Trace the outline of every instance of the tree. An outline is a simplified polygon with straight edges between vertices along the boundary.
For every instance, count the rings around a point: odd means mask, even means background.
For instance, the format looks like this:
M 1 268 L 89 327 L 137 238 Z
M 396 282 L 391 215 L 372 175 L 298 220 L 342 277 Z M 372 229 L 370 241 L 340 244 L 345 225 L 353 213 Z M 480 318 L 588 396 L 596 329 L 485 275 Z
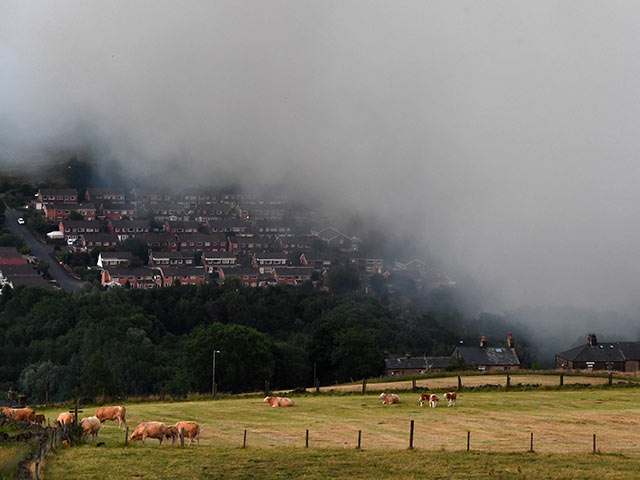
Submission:
M 112 396 L 119 393 L 119 388 L 112 372 L 106 362 L 104 358 L 100 352 L 96 352 L 85 364 L 79 382 L 78 388 L 80 394 L 86 397 L 94 398 L 101 395 L 106 396 Z
M 43 401 L 54 398 L 58 392 L 58 388 L 65 373 L 64 368 L 48 360 L 31 364 L 24 368 L 20 375 L 19 384 L 21 390 L 27 394 L 32 402 L 37 401 Z
M 334 264 L 328 269 L 326 276 L 326 285 L 333 294 L 343 294 L 357 289 L 359 285 L 359 280 L 357 274 L 341 264 Z

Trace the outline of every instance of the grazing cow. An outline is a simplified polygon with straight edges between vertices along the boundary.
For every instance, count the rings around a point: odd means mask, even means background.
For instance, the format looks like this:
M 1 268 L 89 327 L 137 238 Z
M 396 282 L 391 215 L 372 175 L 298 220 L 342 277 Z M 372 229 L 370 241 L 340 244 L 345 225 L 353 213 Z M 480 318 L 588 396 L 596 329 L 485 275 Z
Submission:
M 266 396 L 263 401 L 264 403 L 268 403 L 271 407 L 286 407 L 293 406 L 294 404 L 292 400 L 288 398 L 284 397 L 274 397 Z
M 130 437 L 129 441 L 137 440 L 141 440 L 144 445 L 146 438 L 151 438 L 158 439 L 161 446 L 164 439 L 168 428 L 167 425 L 161 422 L 152 421 L 150 422 L 143 422 L 138 424 Z
M 9 418 L 12 418 L 14 409 L 9 407 L 3 407 L 1 411 L 3 415 L 4 415 Z
M 99 419 L 95 416 L 90 417 L 86 417 L 81 420 L 81 424 L 83 431 L 83 436 L 91 435 L 93 441 L 97 440 L 97 436 L 100 429 L 101 423 Z
M 63 412 L 58 415 L 57 419 L 57 423 L 60 425 L 69 424 L 74 422 L 75 414 L 71 412 Z
M 424 393 L 420 395 L 419 402 L 420 407 L 423 407 L 424 403 L 428 401 L 430 396 L 430 394 Z
M 391 404 L 400 403 L 400 399 L 398 395 L 390 393 L 381 393 L 379 397 L 382 401 L 382 404 Z
M 171 439 L 171 442 L 172 446 L 175 445 L 176 441 L 180 439 L 180 434 L 178 428 L 175 426 L 168 426 L 165 435 L 166 440 Z
M 41 425 L 44 425 L 45 421 L 46 421 L 45 416 L 44 414 L 36 414 L 34 423 Z
M 198 423 L 191 421 L 183 421 L 175 424 L 176 429 L 177 428 L 178 432 L 182 429 L 184 429 L 184 437 L 189 439 L 189 444 L 190 446 L 195 438 L 199 447 L 200 433 L 200 427 Z
M 31 423 L 35 423 L 35 414 L 33 409 L 28 407 L 24 408 L 18 409 L 13 409 L 11 418 Z
M 123 423 L 126 428 L 126 408 L 123 406 L 108 406 L 106 407 L 101 407 L 96 411 L 95 416 L 103 423 L 107 420 L 117 420 L 119 424 L 120 429 Z
M 449 407 L 455 407 L 456 403 L 457 393 L 455 392 L 449 392 L 444 394 L 444 399 L 447 400 L 448 406 Z
M 440 400 L 435 394 L 431 394 L 430 396 L 429 394 L 429 407 L 434 408 L 436 408 L 437 404 Z

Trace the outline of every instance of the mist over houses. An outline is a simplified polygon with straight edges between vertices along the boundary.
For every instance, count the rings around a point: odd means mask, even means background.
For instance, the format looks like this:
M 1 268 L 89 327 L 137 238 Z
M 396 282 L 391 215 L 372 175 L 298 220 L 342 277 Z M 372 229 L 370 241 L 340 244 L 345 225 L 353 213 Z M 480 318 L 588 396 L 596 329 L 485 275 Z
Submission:
M 366 293 L 377 287 L 371 284 L 372 275 L 380 275 L 387 288 L 405 288 L 408 284 L 416 294 L 455 285 L 447 274 L 431 267 L 419 258 L 405 258 L 402 252 L 389 253 L 389 249 L 378 239 L 362 238 L 327 218 L 294 204 L 284 195 L 261 195 L 249 192 L 202 192 L 136 188 L 129 191 L 117 188 L 90 188 L 85 190 L 40 188 L 29 206 L 49 224 L 47 237 L 61 244 L 61 250 L 71 254 L 61 258 L 67 261 L 75 254 L 89 253 L 92 259 L 89 269 L 100 269 L 100 282 L 105 287 L 154 288 L 175 284 L 196 284 L 208 281 L 223 281 L 234 276 L 243 286 L 262 287 L 279 284 L 290 285 L 307 284 L 316 289 L 327 288 L 326 275 L 332 265 L 339 265 L 357 281 L 358 289 Z

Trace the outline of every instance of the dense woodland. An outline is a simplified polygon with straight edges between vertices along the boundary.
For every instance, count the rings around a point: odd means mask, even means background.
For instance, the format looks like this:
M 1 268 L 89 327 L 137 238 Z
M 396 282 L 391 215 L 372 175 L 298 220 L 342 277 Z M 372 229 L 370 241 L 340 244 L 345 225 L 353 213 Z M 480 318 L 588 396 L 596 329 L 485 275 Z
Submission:
M 238 392 L 262 389 L 266 379 L 277 389 L 312 385 L 314 363 L 321 383 L 325 384 L 382 375 L 385 352 L 437 355 L 449 355 L 461 337 L 476 341 L 477 336 L 458 312 L 426 310 L 408 302 L 382 304 L 374 298 L 331 294 L 294 288 L 269 287 L 265 289 L 243 288 L 232 281 L 222 285 L 177 286 L 153 290 L 101 289 L 88 284 L 80 293 L 49 292 L 33 287 L 5 288 L 0 297 L 0 389 L 16 384 L 34 400 L 85 397 L 163 393 L 178 395 L 212 390 L 212 353 L 214 348 L 222 352 L 217 356 L 216 379 L 220 391 Z M 520 341 L 521 353 L 527 363 L 526 347 Z M 495 325 L 500 323 L 485 319 L 477 321 Z

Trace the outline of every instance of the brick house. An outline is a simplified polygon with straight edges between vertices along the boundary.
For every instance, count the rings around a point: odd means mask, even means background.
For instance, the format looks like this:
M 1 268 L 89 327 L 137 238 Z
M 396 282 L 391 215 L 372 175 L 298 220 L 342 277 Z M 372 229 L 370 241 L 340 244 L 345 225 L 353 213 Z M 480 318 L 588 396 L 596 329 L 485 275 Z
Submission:
M 85 193 L 85 197 L 87 201 L 96 203 L 96 204 L 100 203 L 104 201 L 108 201 L 112 203 L 125 203 L 125 194 L 124 190 L 115 189 L 109 188 L 100 188 L 88 187 Z
M 120 240 L 123 241 L 134 236 L 151 232 L 150 231 L 150 223 L 146 220 L 109 220 L 108 227 L 110 233 L 117 235 Z
M 142 289 L 147 289 L 162 286 L 162 274 L 157 268 L 143 267 L 132 268 L 122 267 L 110 267 L 102 270 L 101 282 L 102 286 L 115 286 L 113 285 L 126 286 L 127 281 L 131 288 Z
M 133 219 L 136 213 L 136 209 L 134 205 L 130 204 L 122 203 L 114 203 L 110 201 L 104 201 L 101 206 L 102 214 L 106 219 L 113 220 Z
M 188 249 L 200 251 L 208 250 L 211 251 L 227 251 L 227 237 L 223 234 L 185 233 L 177 236 L 180 249 Z
M 36 195 L 37 199 L 40 204 L 51 203 L 69 203 L 74 204 L 78 202 L 78 193 L 76 189 L 39 189 Z
M 82 221 L 64 220 L 59 223 L 59 231 L 63 233 L 65 239 L 76 239 L 86 233 L 100 233 L 100 223 L 96 221 Z
M 452 357 L 462 359 L 467 366 L 473 367 L 480 371 L 493 371 L 516 370 L 520 369 L 520 362 L 515 349 L 514 339 L 511 334 L 507 334 L 507 347 L 488 347 L 486 337 L 482 336 L 479 346 L 458 346 L 453 352 Z
M 28 264 L 27 259 L 21 254 L 17 251 L 16 247 L 0 247 L 0 265 L 11 265 Z
M 318 240 L 314 237 L 309 235 L 300 235 L 282 236 L 282 235 L 277 237 L 275 244 L 278 248 L 282 249 L 282 251 L 287 252 L 298 250 L 303 251 L 308 251 L 312 249 L 315 241 Z
M 332 260 L 336 258 L 334 255 L 326 253 L 308 252 L 303 252 L 299 257 L 301 265 L 308 266 L 317 270 L 323 270 L 328 269 L 331 265 Z
M 419 375 L 427 373 L 438 372 L 442 371 L 448 365 L 451 358 L 447 356 L 441 357 L 430 357 L 426 356 L 418 357 L 413 357 L 406 355 L 402 357 L 395 357 L 385 358 L 386 376 Z
M 194 265 L 194 252 L 188 250 L 182 251 L 155 251 L 151 250 L 149 253 L 149 264 L 155 266 L 173 266 Z
M 136 235 L 136 238 L 146 244 L 148 248 L 155 250 L 170 250 L 177 251 L 179 244 L 176 235 L 168 232 L 161 232 L 157 233 L 152 233 Z
M 555 368 L 567 370 L 609 370 L 625 372 L 638 372 L 640 369 L 640 342 L 598 342 L 596 335 L 593 333 L 588 336 L 587 343 L 555 355 Z
M 296 285 L 300 285 L 305 282 L 311 281 L 311 277 L 314 272 L 314 269 L 306 267 L 289 267 L 277 266 L 273 268 L 272 272 L 275 279 L 279 284 Z
M 119 243 L 118 237 L 114 235 L 103 233 L 86 233 L 79 237 L 82 248 L 88 251 L 92 250 L 95 248 L 105 248 L 116 247 Z
M 163 230 L 167 232 L 180 233 L 198 233 L 200 225 L 197 221 L 183 221 L 175 220 L 177 221 L 169 220 L 165 221 L 163 226 Z
M 115 267 L 124 264 L 129 264 L 132 259 L 132 254 L 129 252 L 100 252 L 98 258 L 97 262 L 97 266 L 104 268 Z
M 170 286 L 178 282 L 183 285 L 194 285 L 206 282 L 206 272 L 203 266 L 163 266 L 159 268 L 161 272 L 163 280 L 163 286 Z
M 252 236 L 228 236 L 228 250 L 234 252 L 248 254 L 255 251 L 267 250 L 271 243 L 271 239 L 266 236 L 250 235 Z
M 259 269 L 260 273 L 271 272 L 272 269 L 277 266 L 287 266 L 289 262 L 286 254 L 282 253 L 274 252 L 260 252 L 254 254 L 252 258 L 252 267 Z
M 235 254 L 231 252 L 204 251 L 202 255 L 202 265 L 206 268 L 209 273 L 213 273 L 218 266 L 231 267 L 235 267 L 237 260 Z
M 242 220 L 236 219 L 224 219 L 222 220 L 212 220 L 208 221 L 208 226 L 209 230 L 213 233 L 232 233 L 236 235 L 246 235 L 251 225 Z
M 257 269 L 244 267 L 237 267 L 231 268 L 222 266 L 217 269 L 220 280 L 234 277 L 238 279 L 243 286 L 248 287 L 258 287 L 259 272 Z
M 70 216 L 71 212 L 75 212 L 82 216 L 84 220 L 96 220 L 96 211 L 95 206 L 91 203 L 78 204 L 57 202 L 55 203 L 47 203 L 43 204 L 43 212 L 46 220 L 50 222 L 59 222 L 66 219 Z

